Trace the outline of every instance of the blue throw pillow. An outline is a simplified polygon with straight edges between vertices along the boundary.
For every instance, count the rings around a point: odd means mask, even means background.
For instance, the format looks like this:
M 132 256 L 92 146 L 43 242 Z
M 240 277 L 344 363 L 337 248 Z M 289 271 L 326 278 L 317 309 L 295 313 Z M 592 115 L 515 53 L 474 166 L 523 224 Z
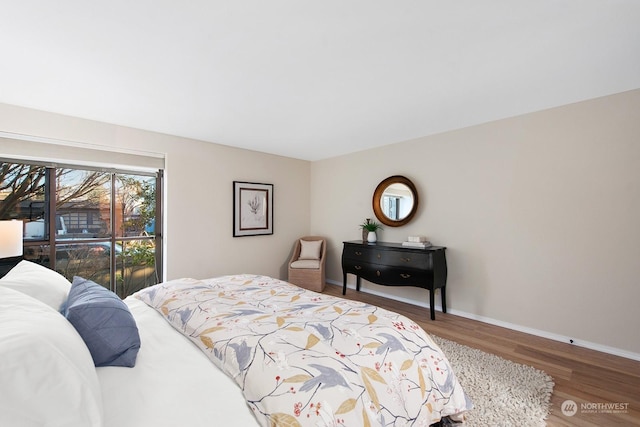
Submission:
M 140 340 L 138 330 L 134 319 L 126 304 L 113 292 L 94 282 L 75 276 L 73 280 L 67 302 L 64 306 L 62 313 L 75 328 L 83 339 L 90 352 L 96 367 L 105 366 L 118 366 L 133 367 L 140 347 Z

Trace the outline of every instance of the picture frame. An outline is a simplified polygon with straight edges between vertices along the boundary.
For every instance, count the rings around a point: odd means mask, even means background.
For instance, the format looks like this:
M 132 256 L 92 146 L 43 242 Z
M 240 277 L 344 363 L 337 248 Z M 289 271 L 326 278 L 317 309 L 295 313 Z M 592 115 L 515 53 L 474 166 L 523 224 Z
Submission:
M 269 235 L 273 234 L 273 184 L 258 183 L 239 181 L 233 181 L 233 211 L 234 221 L 233 236 L 238 237 L 262 235 Z

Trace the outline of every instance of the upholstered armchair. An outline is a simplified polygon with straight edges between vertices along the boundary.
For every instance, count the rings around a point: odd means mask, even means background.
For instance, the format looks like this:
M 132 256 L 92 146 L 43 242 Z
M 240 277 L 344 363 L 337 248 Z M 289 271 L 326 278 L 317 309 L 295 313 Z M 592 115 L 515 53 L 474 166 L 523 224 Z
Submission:
M 325 285 L 326 240 L 320 236 L 306 236 L 295 241 L 293 253 L 288 264 L 288 281 L 298 286 L 317 292 L 323 292 Z

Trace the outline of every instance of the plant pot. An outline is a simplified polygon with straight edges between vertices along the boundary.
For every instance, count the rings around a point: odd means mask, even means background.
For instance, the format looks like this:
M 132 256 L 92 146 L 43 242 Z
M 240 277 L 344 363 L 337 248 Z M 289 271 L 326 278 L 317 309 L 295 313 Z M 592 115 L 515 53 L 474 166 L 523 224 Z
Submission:
M 377 240 L 377 235 L 375 231 L 369 231 L 367 237 L 367 241 L 370 243 L 375 243 Z

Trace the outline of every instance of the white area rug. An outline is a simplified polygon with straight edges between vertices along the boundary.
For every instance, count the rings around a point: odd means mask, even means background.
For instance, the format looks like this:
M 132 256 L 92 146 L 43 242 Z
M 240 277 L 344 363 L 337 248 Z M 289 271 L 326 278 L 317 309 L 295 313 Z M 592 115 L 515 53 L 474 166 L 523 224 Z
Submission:
M 513 426 L 524 427 L 545 426 L 545 418 L 549 415 L 550 400 L 554 384 L 552 377 L 533 367 L 515 363 L 485 352 L 431 335 L 447 356 L 463 388 L 474 404 L 474 409 L 469 412 L 465 427 Z

